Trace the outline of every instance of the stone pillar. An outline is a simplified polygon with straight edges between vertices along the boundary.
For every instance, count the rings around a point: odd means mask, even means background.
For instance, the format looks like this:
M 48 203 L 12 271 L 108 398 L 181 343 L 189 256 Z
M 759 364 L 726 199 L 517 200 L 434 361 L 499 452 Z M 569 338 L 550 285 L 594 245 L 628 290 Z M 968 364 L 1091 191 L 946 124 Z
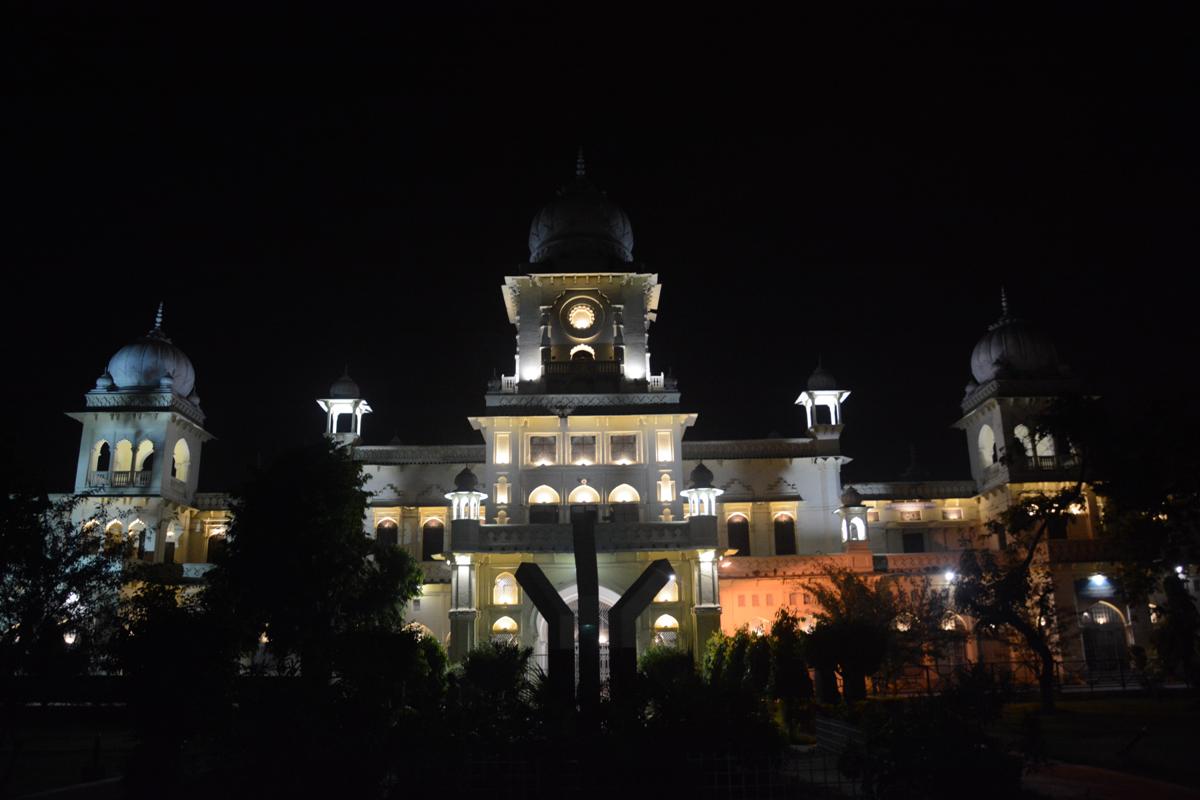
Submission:
M 459 662 L 476 645 L 476 622 L 478 615 L 476 604 L 476 567 L 471 562 L 470 554 L 453 554 L 451 562 L 451 608 L 449 612 L 451 631 L 449 657 L 452 662 Z
M 715 550 L 708 549 L 699 551 L 694 575 L 695 587 L 694 623 L 696 632 L 694 650 L 696 662 L 701 664 L 708 641 L 714 633 L 720 630 L 721 607 L 719 597 L 719 588 L 718 563 Z

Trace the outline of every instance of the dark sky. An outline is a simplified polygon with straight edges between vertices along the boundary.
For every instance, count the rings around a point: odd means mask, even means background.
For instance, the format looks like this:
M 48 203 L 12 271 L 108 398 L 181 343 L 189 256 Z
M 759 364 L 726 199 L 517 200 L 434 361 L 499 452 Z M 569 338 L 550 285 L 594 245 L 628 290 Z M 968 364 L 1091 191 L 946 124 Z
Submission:
M 29 18 L 8 65 L 16 80 L 6 98 L 3 245 L 7 281 L 2 333 L 7 437 L 51 489 L 70 488 L 79 428 L 61 412 L 77 408 L 114 351 L 149 328 L 157 301 L 165 299 L 167 332 L 192 357 L 213 443 L 205 448 L 202 488 L 229 488 L 252 462 L 322 430 L 316 402 L 347 361 L 376 412 L 365 421 L 369 443 L 475 442 L 465 416 L 481 412 L 484 386 L 493 371 L 511 369 L 513 340 L 497 287 L 527 256 L 528 222 L 570 173 L 577 143 L 586 147 L 590 175 L 632 217 L 636 257 L 664 283 L 660 318 L 651 330 L 652 363 L 678 377 L 686 407 L 701 414 L 692 439 L 797 434 L 795 397 L 819 357 L 853 394 L 845 409 L 849 477 L 892 478 L 908 464 L 910 443 L 933 478 L 966 475 L 965 445 L 955 429 L 971 348 L 997 314 L 1002 283 L 1016 311 L 1042 323 L 1078 375 L 1113 404 L 1120 425 L 1168 410 L 1190 417 L 1199 171 L 1195 45 L 1177 20 L 1042 16 L 1033 24 L 931 7 L 854 20 L 693 19 L 674 27 L 639 20 L 595 25 L 522 14 L 388 20 L 347 30 L 311 23 L 294 36 L 262 19 L 246 29 L 174 24 L 55 12 Z

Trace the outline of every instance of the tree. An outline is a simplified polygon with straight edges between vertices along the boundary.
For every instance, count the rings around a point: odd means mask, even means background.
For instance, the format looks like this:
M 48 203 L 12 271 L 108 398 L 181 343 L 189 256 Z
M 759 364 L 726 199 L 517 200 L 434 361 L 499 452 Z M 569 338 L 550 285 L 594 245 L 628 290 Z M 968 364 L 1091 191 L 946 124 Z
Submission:
M 208 579 L 214 600 L 225 602 L 239 623 L 243 650 L 253 650 L 264 639 L 281 673 L 298 674 L 317 684 L 328 684 L 339 658 L 346 654 L 351 634 L 396 634 L 403 628 L 403 605 L 420 594 L 421 571 L 408 552 L 390 545 L 377 545 L 364 534 L 363 524 L 368 498 L 361 470 L 348 451 L 324 439 L 286 454 L 268 469 L 259 472 L 234 498 L 227 550 Z
M 1179 674 L 1193 686 L 1200 685 L 1200 615 L 1195 601 L 1187 591 L 1184 581 L 1173 573 L 1163 580 L 1163 592 L 1165 600 L 1158 608 L 1159 622 L 1151 636 L 1151 641 L 1166 669 L 1179 669 Z
M 974 617 L 978 626 L 1014 634 L 1036 657 L 1042 710 L 1048 713 L 1054 711 L 1055 667 L 1054 638 L 1061 632 L 1054 602 L 1054 582 L 1049 568 L 1045 542 L 1051 530 L 1064 530 L 1082 498 L 1082 484 L 1076 484 L 1051 495 L 1040 493 L 1025 496 L 987 526 L 1002 544 L 999 550 L 965 550 L 961 557 L 953 593 L 954 603 L 959 610 Z
M 89 499 L 78 495 L 51 501 L 46 495 L 6 481 L 0 488 L 0 674 L 46 675 L 83 672 L 92 665 L 115 614 L 127 542 L 105 539 L 100 525 L 103 506 L 89 517 L 82 512 Z
M 822 609 L 814 615 L 817 624 L 809 636 L 808 649 L 810 659 L 827 682 L 830 668 L 836 668 L 842 677 L 844 695 L 847 702 L 866 698 L 866 677 L 878 671 L 896 641 L 896 621 L 901 611 L 900 602 L 890 582 L 881 580 L 868 581 L 848 569 L 834 569 L 827 573 L 827 582 L 814 582 L 804 585 Z

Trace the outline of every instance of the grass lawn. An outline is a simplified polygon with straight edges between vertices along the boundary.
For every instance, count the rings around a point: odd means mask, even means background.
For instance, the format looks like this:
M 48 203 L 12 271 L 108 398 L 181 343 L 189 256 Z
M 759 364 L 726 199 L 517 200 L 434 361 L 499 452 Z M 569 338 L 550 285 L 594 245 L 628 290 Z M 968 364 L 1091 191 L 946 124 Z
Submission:
M 1159 779 L 1200 789 L 1200 701 L 1192 692 L 1164 692 L 1159 698 L 1114 696 L 1060 699 L 1054 715 L 1040 717 L 1045 754 L 1050 760 L 1091 765 Z M 1007 706 L 995 733 L 1016 745 L 1020 740 L 1024 715 L 1039 708 L 1038 703 L 1015 703 Z

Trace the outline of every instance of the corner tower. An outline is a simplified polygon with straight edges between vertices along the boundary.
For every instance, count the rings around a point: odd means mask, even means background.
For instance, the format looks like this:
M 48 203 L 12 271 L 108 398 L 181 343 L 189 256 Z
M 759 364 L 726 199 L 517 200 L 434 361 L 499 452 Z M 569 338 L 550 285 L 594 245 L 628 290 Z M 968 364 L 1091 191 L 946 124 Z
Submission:
M 1011 314 L 1006 292 L 1001 289 L 1001 315 L 974 346 L 970 362 L 972 379 L 968 382 L 961 405 L 963 416 L 955 425 L 966 433 L 971 473 L 981 493 L 1003 484 L 1062 479 L 1073 465 L 1066 443 L 1035 435 L 1037 418 L 1058 398 L 1078 391 L 1078 384 L 1060 361 L 1054 343 L 1033 323 Z

